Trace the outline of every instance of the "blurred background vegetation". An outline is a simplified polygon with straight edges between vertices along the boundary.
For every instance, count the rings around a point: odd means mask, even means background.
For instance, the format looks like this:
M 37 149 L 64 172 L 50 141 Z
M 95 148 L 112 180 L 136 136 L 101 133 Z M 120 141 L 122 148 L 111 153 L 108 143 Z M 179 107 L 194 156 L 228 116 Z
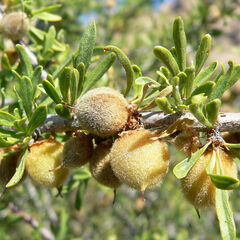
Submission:
M 92 178 L 88 182 L 84 180 L 80 188 L 73 187 L 74 181 L 70 181 L 63 190 L 63 198 L 57 197 L 57 190 L 44 189 L 33 185 L 29 179 L 11 191 L 7 192 L 0 201 L 0 240 L 25 239 L 55 239 L 59 240 L 70 239 L 114 240 L 121 239 L 148 240 L 175 239 L 179 240 L 192 239 L 209 240 L 220 239 L 220 235 L 217 221 L 214 211 L 202 210 L 200 220 L 193 207 L 183 199 L 179 183 L 172 173 L 173 166 L 180 160 L 184 158 L 183 154 L 172 148 L 171 153 L 171 166 L 165 181 L 161 187 L 153 190 L 146 190 L 144 203 L 141 199 L 140 193 L 123 186 L 118 189 L 116 203 L 112 205 L 113 197 L 112 190 L 99 185 Z M 153 46 L 160 45 L 170 48 L 173 46 L 172 35 L 172 27 L 173 21 L 177 16 L 181 15 L 184 21 L 188 42 L 189 63 L 195 58 L 193 54 L 203 35 L 209 32 L 213 37 L 213 48 L 208 61 L 218 60 L 226 65 L 229 59 L 233 59 L 236 64 L 240 63 L 240 2 L 236 0 L 182 0 L 174 1 L 152 0 L 147 1 L 143 0 L 64 0 L 60 1 L 44 0 L 32 0 L 33 8 L 37 9 L 55 3 L 61 3 L 62 7 L 53 12 L 61 16 L 61 21 L 46 24 L 44 21 L 35 21 L 34 25 L 46 32 L 52 24 L 56 27 L 57 32 L 62 28 L 65 33 L 64 42 L 70 45 L 69 51 L 76 49 L 83 31 L 92 20 L 96 20 L 97 32 L 97 44 L 102 46 L 111 44 L 119 47 L 127 54 L 133 64 L 140 66 L 145 76 L 155 76 L 155 72 L 161 64 L 154 57 L 152 52 Z M 239 102 L 240 84 L 237 84 L 224 95 L 223 111 L 240 111 Z M 124 83 L 125 73 L 116 61 L 108 73 L 99 84 L 112 83 L 110 84 Z M 236 191 L 230 196 L 237 230 L 237 236 L 240 236 L 240 191 Z M 78 205 L 79 210 L 75 209 L 76 199 L 76 193 L 78 197 Z M 60 62 L 65 56 L 60 56 Z M 31 49 L 36 49 L 33 44 Z M 76 176 L 80 173 L 76 170 Z

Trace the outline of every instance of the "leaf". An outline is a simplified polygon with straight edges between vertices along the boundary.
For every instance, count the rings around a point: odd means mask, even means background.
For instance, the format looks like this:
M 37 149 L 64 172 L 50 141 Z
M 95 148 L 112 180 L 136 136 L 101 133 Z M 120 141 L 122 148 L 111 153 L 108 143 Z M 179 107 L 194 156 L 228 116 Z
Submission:
M 9 60 L 9 59 L 6 53 L 4 53 L 1 58 L 1 63 L 2 69 L 5 69 L 11 71 L 12 68 L 10 63 Z
M 153 51 L 154 51 L 155 56 L 166 65 L 173 76 L 175 76 L 179 73 L 179 69 L 178 65 L 176 61 L 169 50 L 161 46 L 155 46 Z
M 37 18 L 44 21 L 55 22 L 61 21 L 62 19 L 62 17 L 58 15 L 46 12 L 40 12 L 35 14 L 34 13 L 33 19 Z
M 160 84 L 156 81 L 149 77 L 148 77 L 142 76 L 144 77 L 140 77 L 135 80 L 135 84 L 140 85 L 144 85 L 148 83 L 152 83 L 154 87 L 160 87 Z
M 196 70 L 195 74 L 198 75 L 198 74 L 206 61 L 209 55 L 212 45 L 212 39 L 210 35 L 208 34 L 206 34 L 202 39 L 197 51 L 196 56 L 196 64 L 195 68 Z
M 39 14 L 40 13 L 54 10 L 61 7 L 63 5 L 59 4 L 54 4 L 56 5 L 53 5 L 46 7 L 35 10 L 34 9 L 31 13 L 34 17 L 35 14 Z
M 178 59 L 179 67 L 181 71 L 184 71 L 186 67 L 186 51 L 187 43 L 186 36 L 184 30 L 184 25 L 183 21 L 181 17 L 177 17 L 174 22 L 173 27 L 173 38 L 175 46 L 177 58 Z
M 8 183 L 7 182 L 6 188 L 9 188 L 15 186 L 21 179 L 24 173 L 25 168 L 25 164 L 28 152 L 28 151 L 26 148 L 22 156 L 21 155 L 21 159 L 19 159 L 15 174 L 13 176 Z
M 203 93 L 204 93 L 205 96 L 209 96 L 211 93 L 215 85 L 215 83 L 211 81 L 204 83 L 198 87 L 192 92 L 190 97 L 183 103 L 186 104 L 191 104 L 191 100 L 193 96 Z
M 32 116 L 27 127 L 27 135 L 30 136 L 34 130 L 38 127 L 43 124 L 47 116 L 47 106 L 40 106 L 38 107 L 37 107 Z
M 179 89 L 181 96 L 184 96 L 185 93 L 184 92 L 186 87 L 187 79 L 187 74 L 183 72 L 181 72 L 177 75 L 179 78 Z
M 173 90 L 172 95 L 174 99 L 177 106 L 181 105 L 183 104 L 179 90 L 179 85 L 178 87 L 179 81 L 179 77 L 176 76 L 172 78 L 172 82 Z
M 207 103 L 206 108 L 207 118 L 210 123 L 214 125 L 218 117 L 218 115 L 221 105 L 221 101 L 220 99 L 217 99 L 213 100 Z
M 169 114 L 176 112 L 173 110 L 171 105 L 166 97 L 159 97 L 161 98 L 156 98 L 155 101 L 158 107 L 166 113 Z
M 58 104 L 55 106 L 55 110 L 57 114 L 61 117 L 65 119 L 69 119 L 71 118 L 71 114 L 69 109 L 67 108 L 68 107 L 62 104 Z
M 82 206 L 86 191 L 88 182 L 88 179 L 84 180 L 79 183 L 78 189 L 76 195 L 75 204 L 75 208 L 78 210 L 80 210 Z
M 83 89 L 82 94 L 86 92 L 93 87 L 96 82 L 104 75 L 111 66 L 115 60 L 116 58 L 116 57 L 115 53 L 109 53 L 109 54 L 104 57 L 104 58 L 92 71 L 87 73 L 85 77 L 84 85 Z
M 124 52 L 120 49 L 114 46 L 111 45 L 104 47 L 105 52 L 106 51 L 110 51 L 115 53 L 116 54 L 119 61 L 123 67 L 126 73 L 127 82 L 127 86 L 124 95 L 126 97 L 130 90 L 134 80 L 134 72 L 130 61 Z
M 92 22 L 87 28 L 83 34 L 80 40 L 79 47 L 75 53 L 74 56 L 74 61 L 73 61 L 75 69 L 79 64 L 81 61 L 85 66 L 85 70 L 86 72 L 88 68 L 91 61 L 91 59 L 95 43 L 96 37 L 96 27 L 94 22 Z
M 63 99 L 64 102 L 69 103 L 70 98 L 69 93 L 70 83 L 71 79 L 72 69 L 71 67 L 65 67 L 59 77 L 59 85 L 60 89 Z
M 42 71 L 43 71 L 43 67 L 40 65 L 38 65 L 35 69 L 34 71 L 31 80 L 32 78 L 32 85 L 35 86 L 39 83 L 40 83 L 41 79 Z
M 30 59 L 23 46 L 19 44 L 16 45 L 17 52 L 21 61 L 21 64 L 23 75 L 25 75 L 29 77 L 31 77 L 33 72 L 32 64 L 31 63 Z
M 224 146 L 231 148 L 240 148 L 240 144 L 226 143 L 225 141 Z
M 185 159 L 176 165 L 173 170 L 174 175 L 179 179 L 181 179 L 185 177 L 196 162 L 202 155 L 210 144 L 212 143 L 210 142 L 208 142 L 208 143 L 196 152 L 192 154 L 192 156 Z
M 84 180 L 90 178 L 91 178 L 91 174 L 89 170 L 86 168 L 81 168 L 83 169 L 78 169 L 74 171 L 74 173 L 73 180 L 78 181 Z
M 44 37 L 43 50 L 43 54 L 45 54 L 52 48 L 53 42 L 56 36 L 56 30 L 54 26 L 52 25 L 49 29 L 47 34 Z
M 1 147 L 6 147 L 11 146 L 17 143 L 19 141 L 8 141 L 3 138 L 0 136 L 0 147 L 3 148 Z
M 51 99 L 57 104 L 62 102 L 62 100 L 58 93 L 56 89 L 49 81 L 44 79 L 42 82 L 43 87 L 46 92 Z
M 238 179 L 228 176 L 221 175 L 215 174 L 208 174 L 210 177 L 213 184 L 218 188 L 224 190 L 231 190 L 239 187 L 240 184 Z
M 22 101 L 22 104 L 28 119 L 30 119 L 30 118 L 32 114 L 32 106 L 33 94 L 33 90 L 32 83 L 30 78 L 26 76 L 25 76 L 21 78 L 20 83 L 20 87 L 18 91 L 17 91 L 19 96 Z
M 77 96 L 78 98 L 81 94 L 83 89 L 83 87 L 85 76 L 85 67 L 84 63 L 80 62 L 78 66 L 77 65 L 77 69 L 79 73 L 79 79 L 78 83 Z
M 198 86 L 204 83 L 213 79 L 218 67 L 218 63 L 219 62 L 215 61 L 213 62 L 206 68 L 201 72 L 200 72 L 194 80 L 194 85 Z
M 13 122 L 16 120 L 15 116 L 14 116 L 11 114 L 7 112 L 5 112 L 1 110 L 0 111 L 0 125 L 9 126 L 13 126 Z
M 240 65 L 235 65 L 234 67 L 234 63 L 231 61 L 229 61 L 229 68 L 226 74 L 221 76 L 219 80 L 217 81 L 215 86 L 210 97 L 209 101 L 213 100 L 217 98 L 221 99 L 223 93 L 235 84 L 238 79 L 239 81 L 240 75 Z
M 185 91 L 187 99 L 189 96 L 190 98 L 190 96 L 192 92 L 194 80 L 195 74 L 195 68 L 193 67 L 187 67 L 185 70 L 185 72 L 187 76 L 185 80 Z
M 77 98 L 78 83 L 79 81 L 79 74 L 78 70 L 73 68 L 71 72 L 73 73 L 71 73 L 70 86 L 70 99 L 71 99 L 70 103 L 72 106 Z

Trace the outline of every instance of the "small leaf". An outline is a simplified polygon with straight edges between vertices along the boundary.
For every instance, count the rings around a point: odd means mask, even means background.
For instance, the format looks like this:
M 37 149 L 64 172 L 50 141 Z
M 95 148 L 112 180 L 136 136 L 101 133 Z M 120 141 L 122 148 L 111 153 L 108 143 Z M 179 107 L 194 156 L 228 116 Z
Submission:
M 218 67 L 218 63 L 219 62 L 215 61 L 213 62 L 206 68 L 201 72 L 200 72 L 194 80 L 194 85 L 198 86 L 208 81 L 211 81 L 213 79 Z
M 221 101 L 220 99 L 217 99 L 213 100 L 207 103 L 206 108 L 207 118 L 210 123 L 214 125 L 218 117 L 218 115 L 221 105 Z
M 34 17 L 35 14 L 39 14 L 40 13 L 54 10 L 61 7 L 63 5 L 59 4 L 54 4 L 56 5 L 53 5 L 39 9 L 35 10 L 34 9 L 31 13 Z
M 192 156 L 185 159 L 176 165 L 173 170 L 174 175 L 179 179 L 181 179 L 185 177 L 196 162 L 202 155 L 210 144 L 212 142 L 208 142 L 208 143 L 196 152 L 192 154 Z
M 198 74 L 206 61 L 209 55 L 211 49 L 212 43 L 212 39 L 210 35 L 208 34 L 206 34 L 202 39 L 197 51 L 196 56 L 196 64 L 195 68 L 196 70 L 195 74 L 198 75 Z
M 155 101 L 158 107 L 166 113 L 169 114 L 174 113 L 174 110 L 173 110 L 171 105 L 166 97 L 159 97 L 161 98 L 156 98 Z
M 240 144 L 228 143 L 225 142 L 224 144 L 226 147 L 233 148 L 240 148 Z
M 83 89 L 83 87 L 85 76 L 85 67 L 84 63 L 80 62 L 78 66 L 77 65 L 77 69 L 79 73 L 79 79 L 78 83 L 77 96 L 78 98 L 81 94 Z
M 30 136 L 34 130 L 38 127 L 43 124 L 47 116 L 47 107 L 45 106 L 41 106 L 37 107 L 32 116 L 27 127 L 27 135 Z
M 74 67 L 76 68 L 79 64 L 81 61 L 85 66 L 85 70 L 86 72 L 88 68 L 91 61 L 91 59 L 95 43 L 96 35 L 96 27 L 94 22 L 92 22 L 87 28 L 83 34 L 80 40 L 79 47 L 75 53 L 74 56 Z
M 31 63 L 30 59 L 23 46 L 19 44 L 17 44 L 16 47 L 17 51 L 21 61 L 21 65 L 23 74 L 29 77 L 31 77 L 33 72 L 32 64 Z
M 33 17 L 34 19 L 37 18 L 44 21 L 55 22 L 61 21 L 62 19 L 62 17 L 58 15 L 46 12 L 39 12 L 41 13 L 36 13 Z
M 38 65 L 35 69 L 34 71 L 31 80 L 32 78 L 32 85 L 35 86 L 39 83 L 40 83 L 41 79 L 42 71 L 43 71 L 43 67 L 40 65 Z
M 155 46 L 153 51 L 154 51 L 155 56 L 166 65 L 173 76 L 175 76 L 179 73 L 179 69 L 178 65 L 176 61 L 169 50 L 161 46 Z
M 195 74 L 195 68 L 193 67 L 187 67 L 185 70 L 185 72 L 187 76 L 186 80 L 185 81 L 185 91 L 187 99 L 189 96 L 190 98 L 190 96 L 192 92 L 194 80 Z
M 119 61 L 123 67 L 126 73 L 127 83 L 127 87 L 125 91 L 124 96 L 126 97 L 130 90 L 134 80 L 134 72 L 130 61 L 124 52 L 120 49 L 114 46 L 110 45 L 105 47 L 104 48 L 105 51 L 110 51 L 115 53 L 116 54 Z
M 73 68 L 72 70 L 70 82 L 70 99 L 71 99 L 70 103 L 72 106 L 77 98 L 77 93 L 79 78 L 79 73 L 77 69 Z
M 187 78 L 187 74 L 183 72 L 181 72 L 177 75 L 179 78 L 179 90 L 182 97 L 185 96 L 185 92 L 184 92 L 186 88 Z
M 96 82 L 104 75 L 111 66 L 115 60 L 116 58 L 116 57 L 115 53 L 109 53 L 109 54 L 105 56 L 103 60 L 90 72 L 87 73 L 85 77 L 84 87 L 82 93 L 82 94 L 86 92 L 93 87 Z
M 91 174 L 89 170 L 87 168 L 84 168 L 76 170 L 74 172 L 73 180 L 78 181 L 79 181 L 91 178 Z
M 43 54 L 47 53 L 49 49 L 50 50 L 52 48 L 53 42 L 56 36 L 56 30 L 54 26 L 52 25 L 49 29 L 47 34 L 44 37 L 43 50 Z
M 179 77 L 175 76 L 174 78 L 173 76 L 172 82 L 173 90 L 172 95 L 174 99 L 177 106 L 184 104 L 182 102 L 182 101 L 179 89 Z
M 176 50 L 177 60 L 178 58 L 179 67 L 181 71 L 184 71 L 186 67 L 186 51 L 187 43 L 186 36 L 184 30 L 184 25 L 183 21 L 181 17 L 177 17 L 174 22 L 173 27 L 173 38 Z
M 1 147 L 6 147 L 11 146 L 17 143 L 19 141 L 10 141 L 6 140 L 0 136 L 0 147 L 3 148 Z
M 160 84 L 156 81 L 149 77 L 148 77 L 142 76 L 144 77 L 140 77 L 135 80 L 135 84 L 140 85 L 144 85 L 148 83 L 152 83 L 154 87 L 160 87 Z
M 71 114 L 69 109 L 67 108 L 68 107 L 62 104 L 58 104 L 55 106 L 55 110 L 57 114 L 61 117 L 65 119 L 69 119 L 71 118 Z
M 63 99 L 64 102 L 69 103 L 70 101 L 69 91 L 71 78 L 72 72 L 72 68 L 70 67 L 65 67 L 62 72 L 59 78 L 59 85 L 60 89 Z
M 158 76 L 158 77 L 157 81 L 162 85 L 170 85 L 169 81 L 168 80 L 164 74 L 160 71 L 156 71 L 156 72 Z
M 12 68 L 10 63 L 9 60 L 9 59 L 6 53 L 5 53 L 2 55 L 1 62 L 2 69 L 10 70 L 10 72 Z
M 75 208 L 78 210 L 80 210 L 82 206 L 86 191 L 88 182 L 88 179 L 84 180 L 79 183 L 79 185 L 76 195 L 75 204 Z
M 215 174 L 208 174 L 210 177 L 213 184 L 218 188 L 224 190 L 231 190 L 239 187 L 240 184 L 238 179 L 228 176 L 221 175 Z
M 9 126 L 13 126 L 13 123 L 16 119 L 13 115 L 7 112 L 5 112 L 1 110 L 0 111 L 0 125 Z
M 6 188 L 9 188 L 15 186 L 21 179 L 24 173 L 25 168 L 25 164 L 28 152 L 28 151 L 26 148 L 22 156 L 21 155 L 21 159 L 19 159 L 15 174 L 13 176 L 8 183 L 7 182 Z
M 62 100 L 57 91 L 55 87 L 47 80 L 43 80 L 42 83 L 44 89 L 50 98 L 57 104 L 62 102 Z

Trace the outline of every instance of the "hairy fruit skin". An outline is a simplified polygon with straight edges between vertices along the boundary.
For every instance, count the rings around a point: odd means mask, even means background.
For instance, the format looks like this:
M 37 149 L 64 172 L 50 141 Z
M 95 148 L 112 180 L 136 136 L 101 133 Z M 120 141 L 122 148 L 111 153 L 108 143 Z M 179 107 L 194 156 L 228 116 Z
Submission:
M 16 41 L 21 40 L 23 36 L 27 33 L 29 25 L 29 20 L 27 16 L 24 12 L 19 12 L 21 11 L 17 12 L 14 12 L 4 15 L 0 21 L 0 31 L 3 32 L 4 35 L 14 41 Z
M 116 189 L 117 188 L 121 185 L 121 183 L 117 177 L 114 174 L 111 167 L 110 162 L 110 152 L 111 148 L 108 146 L 103 145 L 105 144 L 99 144 L 94 151 L 94 153 L 90 161 L 90 171 L 92 175 L 99 183 L 108 187 Z
M 186 177 L 181 180 L 182 191 L 187 200 L 197 209 L 207 207 L 215 207 L 215 198 L 216 188 L 212 182 L 209 176 L 207 175 L 206 168 L 210 160 L 212 155 L 212 151 L 207 151 L 209 152 L 205 152 L 189 171 Z M 237 179 L 237 167 L 231 156 L 223 150 L 219 149 L 219 154 L 224 172 L 224 175 L 233 177 Z
M 110 154 L 111 162 L 110 162 L 114 173 L 121 182 L 127 184 L 129 187 L 143 191 L 148 187 L 151 188 L 156 186 L 160 184 L 163 180 L 168 170 L 169 162 L 170 157 L 168 147 L 166 143 L 160 140 L 153 139 L 154 135 L 150 131 L 143 129 L 138 129 L 140 130 L 129 131 L 124 134 L 114 142 Z
M 76 115 L 81 126 L 88 131 L 93 134 L 102 137 L 107 137 L 113 135 L 121 130 L 127 122 L 129 114 L 128 109 L 128 104 L 125 98 L 117 91 L 111 88 L 107 87 L 101 87 L 89 91 L 84 95 L 80 98 L 75 107 Z
M 69 174 L 69 170 L 65 168 L 62 168 L 57 171 L 52 172 L 51 170 L 55 168 L 61 164 L 61 160 L 63 149 L 63 145 L 53 140 L 42 140 L 44 141 L 37 142 L 30 147 L 30 151 L 27 156 L 26 163 L 26 168 L 29 175 L 34 182 L 45 187 L 59 187 L 65 181 Z
M 74 137 L 71 137 L 64 145 L 62 157 L 62 161 L 61 165 L 62 167 L 71 168 L 79 168 L 89 162 L 89 160 L 93 153 L 93 146 L 92 139 L 88 136 L 83 133 L 78 133 L 78 135 Z

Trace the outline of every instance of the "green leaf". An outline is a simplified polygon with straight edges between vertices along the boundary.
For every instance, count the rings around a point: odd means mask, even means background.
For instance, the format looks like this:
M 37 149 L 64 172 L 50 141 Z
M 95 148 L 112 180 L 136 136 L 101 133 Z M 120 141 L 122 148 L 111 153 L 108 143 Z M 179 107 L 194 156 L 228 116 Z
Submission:
M 21 78 L 20 83 L 20 87 L 18 91 L 17 91 L 19 96 L 22 101 L 22 104 L 28 119 L 30 119 L 32 114 L 32 106 L 33 94 L 33 90 L 32 83 L 30 78 L 26 76 L 25 76 Z
M 195 68 L 193 67 L 187 67 L 185 70 L 185 72 L 187 76 L 187 78 L 185 80 L 185 91 L 187 99 L 189 96 L 190 98 L 190 96 L 192 92 L 194 80 L 195 74 Z
M 155 101 L 159 108 L 165 112 L 165 113 L 169 114 L 174 113 L 174 110 L 173 110 L 171 105 L 166 97 L 159 97 L 161 98 L 156 98 Z
M 224 92 L 235 84 L 238 79 L 239 81 L 240 75 L 240 65 L 235 65 L 234 67 L 234 63 L 231 61 L 229 61 L 229 69 L 226 74 L 221 76 L 220 78 L 217 82 L 210 97 L 209 101 L 213 100 L 217 98 L 221 99 L 222 96 Z
M 227 143 L 225 141 L 224 145 L 227 147 L 232 148 L 240 148 L 240 144 Z
M 191 95 L 184 103 L 188 105 L 189 104 L 191 104 L 192 97 L 199 94 L 204 93 L 205 96 L 209 96 L 211 93 L 215 85 L 215 83 L 211 81 L 204 83 L 198 87 L 193 91 Z
M 133 69 L 130 61 L 124 52 L 120 49 L 114 46 L 110 45 L 105 47 L 104 48 L 105 51 L 110 51 L 115 53 L 116 54 L 119 61 L 123 67 L 126 73 L 127 82 L 127 86 L 124 95 L 126 97 L 130 90 L 133 83 L 135 79 L 133 78 L 135 77 Z
M 0 147 L 6 147 L 11 146 L 17 143 L 19 141 L 8 141 L 3 138 L 0 136 Z
M 208 34 L 206 34 L 202 39 L 197 51 L 196 56 L 196 64 L 195 68 L 196 70 L 195 74 L 198 75 L 198 74 L 206 61 L 209 55 L 211 49 L 212 43 L 212 39 L 210 35 Z
M 64 102 L 69 103 L 70 98 L 69 91 L 71 78 L 72 72 L 72 68 L 70 67 L 65 67 L 62 72 L 59 78 L 59 85 L 60 89 L 63 99 Z
M 43 54 L 45 54 L 52 48 L 54 39 L 55 39 L 56 35 L 56 30 L 54 26 L 52 25 L 49 29 L 47 34 L 44 37 L 43 50 Z
M 204 83 L 213 79 L 217 70 L 218 66 L 218 62 L 216 61 L 213 62 L 206 68 L 201 72 L 200 72 L 194 80 L 194 85 L 198 86 L 203 84 Z
M 25 168 L 25 164 L 28 152 L 28 151 L 26 148 L 22 156 L 21 155 L 21 159 L 19 159 L 15 174 L 13 176 L 8 183 L 7 182 L 6 188 L 9 188 L 15 186 L 21 179 L 24 173 Z
M 73 180 L 78 181 L 79 181 L 91 178 L 91 174 L 89 170 L 85 167 L 85 168 L 74 170 Z
M 40 13 L 54 10 L 61 7 L 63 5 L 59 4 L 54 4 L 56 5 L 53 5 L 39 9 L 35 10 L 34 9 L 31 13 L 33 16 Z
M 67 108 L 68 107 L 62 104 L 58 104 L 55 106 L 55 110 L 57 114 L 61 117 L 65 119 L 69 119 L 71 118 L 71 114 L 69 109 Z
M 179 179 L 181 179 L 185 177 L 196 162 L 202 155 L 210 144 L 212 143 L 210 142 L 208 142 L 208 143 L 196 152 L 192 154 L 192 156 L 185 159 L 176 165 L 173 170 L 174 175 Z
M 38 107 L 37 107 L 32 116 L 27 127 L 27 135 L 30 136 L 34 130 L 38 127 L 43 124 L 47 116 L 47 106 L 40 106 Z
M 23 75 L 25 75 L 29 77 L 31 77 L 33 72 L 32 64 L 31 63 L 30 59 L 23 46 L 19 44 L 16 45 L 17 52 L 20 58 L 21 62 L 21 64 Z
M 70 103 L 72 106 L 77 98 L 77 94 L 79 79 L 79 73 L 77 69 L 73 68 L 72 70 L 70 82 L 70 99 L 71 99 Z
M 31 80 L 32 78 L 32 85 L 35 86 L 39 83 L 40 83 L 41 79 L 41 75 L 43 70 L 43 67 L 40 65 L 38 65 L 34 70 L 33 74 Z
M 34 13 L 33 19 L 37 18 L 44 21 L 55 22 L 61 21 L 62 19 L 62 17 L 58 15 L 46 12 L 40 12 L 35 14 Z
M 78 210 L 80 210 L 82 206 L 86 191 L 88 182 L 88 179 L 84 180 L 79 183 L 78 189 L 76 195 L 75 204 L 75 208 Z
M 12 68 L 7 55 L 5 52 L 2 56 L 1 61 L 1 65 L 3 69 L 10 70 L 10 72 Z
M 172 81 L 173 90 L 172 95 L 174 99 L 177 106 L 181 105 L 183 104 L 180 93 L 179 88 L 179 77 L 175 76 L 175 78 L 174 76 L 172 80 L 171 83 Z
M 177 17 L 174 22 L 173 27 L 173 38 L 175 46 L 177 58 L 178 59 L 179 67 L 181 71 L 184 71 L 186 67 L 186 51 L 187 43 L 186 36 L 184 30 L 184 25 L 183 21 L 181 17 Z
M 231 190 L 239 187 L 240 184 L 238 179 L 228 176 L 221 175 L 215 174 L 208 174 L 210 177 L 213 184 L 218 188 L 224 190 Z
M 57 104 L 62 102 L 62 100 L 58 93 L 56 89 L 49 81 L 44 79 L 42 82 L 43 87 L 46 92 L 51 99 Z
M 86 92 L 91 88 L 92 88 L 97 81 L 104 75 L 111 66 L 115 60 L 116 58 L 116 57 L 115 53 L 108 53 L 103 59 L 92 71 L 87 73 L 85 77 L 84 85 L 83 89 L 82 94 Z
M 79 64 L 81 61 L 85 66 L 85 70 L 86 72 L 88 68 L 91 61 L 91 59 L 95 43 L 96 35 L 96 27 L 94 22 L 92 22 L 87 28 L 83 34 L 80 40 L 79 47 L 75 53 L 74 56 L 74 67 L 76 68 Z
M 0 111 L 0 125 L 9 126 L 13 126 L 14 121 L 16 120 L 15 116 L 14 116 L 11 114 L 7 112 L 5 112 L 1 110 Z
M 140 77 L 135 80 L 135 84 L 140 85 L 144 85 L 148 83 L 152 83 L 154 87 L 160 87 L 160 84 L 156 81 L 149 77 L 148 77 L 142 76 L 144 77 Z
M 80 62 L 78 66 L 77 65 L 77 69 L 79 73 L 79 79 L 78 83 L 77 96 L 78 98 L 81 94 L 83 89 L 83 87 L 85 76 L 85 67 L 84 63 Z
M 214 125 L 218 117 L 218 115 L 221 105 L 221 101 L 220 99 L 217 99 L 213 100 L 207 103 L 206 108 L 207 118 L 210 123 Z
M 179 90 L 182 97 L 185 96 L 185 92 L 184 92 L 186 88 L 187 78 L 187 74 L 183 72 L 181 72 L 177 75 L 179 78 Z

